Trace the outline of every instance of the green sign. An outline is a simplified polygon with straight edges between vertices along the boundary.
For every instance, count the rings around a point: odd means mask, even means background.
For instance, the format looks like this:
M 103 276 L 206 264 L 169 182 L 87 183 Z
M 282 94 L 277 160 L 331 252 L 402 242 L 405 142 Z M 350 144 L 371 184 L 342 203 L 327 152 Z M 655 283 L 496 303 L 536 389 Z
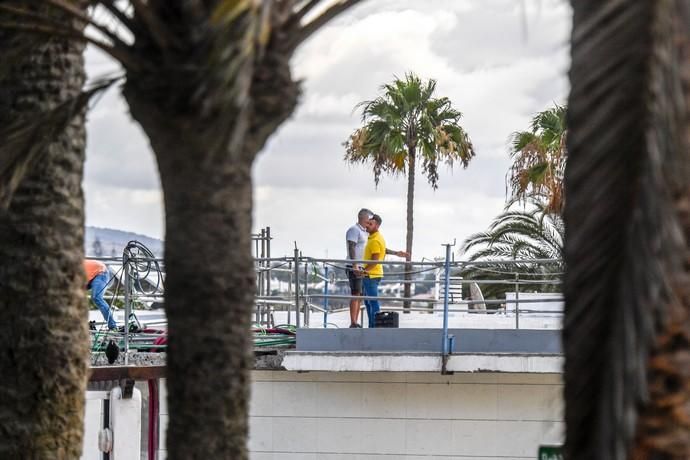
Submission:
M 564 458 L 561 446 L 540 446 L 538 451 L 538 455 L 537 460 L 563 460 Z

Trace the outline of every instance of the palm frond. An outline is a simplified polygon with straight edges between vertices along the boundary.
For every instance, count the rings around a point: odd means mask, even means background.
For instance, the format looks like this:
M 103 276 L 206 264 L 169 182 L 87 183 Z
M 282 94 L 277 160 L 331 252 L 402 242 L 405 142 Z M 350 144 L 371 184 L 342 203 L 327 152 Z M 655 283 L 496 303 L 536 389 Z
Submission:
M 11 202 L 14 193 L 24 177 L 31 171 L 32 166 L 38 163 L 46 149 L 67 126 L 75 116 L 83 112 L 91 98 L 105 90 L 119 79 L 113 79 L 100 82 L 71 99 L 67 100 L 50 111 L 34 113 L 15 120 L 11 123 L 0 127 L 0 139 L 4 139 L 0 144 L 0 209 L 7 209 Z
M 462 253 L 470 254 L 470 260 L 493 259 L 509 256 L 514 259 L 519 253 L 528 258 L 557 258 L 561 256 L 563 241 L 563 225 L 560 216 L 544 212 L 543 206 L 536 202 L 532 210 L 508 210 L 496 217 L 485 232 L 474 234 L 465 239 L 461 248 Z
M 564 202 L 563 185 L 563 178 L 567 152 L 564 141 L 566 134 L 565 118 L 566 107 L 555 104 L 552 108 L 542 111 L 533 117 L 530 131 L 515 132 L 510 137 L 510 155 L 513 162 L 507 177 L 507 187 L 512 195 L 508 199 L 508 204 L 518 201 L 522 201 L 531 196 L 544 197 L 548 205 L 548 211 L 552 213 L 560 213 Z
M 326 24 L 361 1 L 362 0 L 339 0 L 318 16 L 308 23 L 302 25 L 290 40 L 290 49 L 294 51 L 295 49 L 313 35 L 316 31 L 320 29 Z M 299 15 L 300 11 L 293 13 Z
M 422 156 L 422 170 L 433 189 L 438 187 L 438 166 L 442 162 L 451 168 L 457 160 L 466 168 L 475 153 L 466 131 L 458 124 L 462 114 L 453 108 L 449 99 L 445 97 L 433 98 L 437 83 L 433 80 L 424 81 L 414 73 L 408 73 L 402 78 L 395 78 L 393 82 L 385 84 L 381 87 L 382 94 L 375 99 L 361 102 L 355 106 L 355 110 L 361 109 L 363 126 L 367 131 L 366 142 L 361 142 L 362 133 L 358 130 L 345 143 L 347 161 L 362 162 L 365 158 L 369 158 L 375 173 L 375 182 L 379 183 L 380 173 L 387 170 L 396 175 L 405 171 L 400 160 L 403 151 Z M 383 158 L 384 155 L 394 156 L 397 161 L 392 162 Z

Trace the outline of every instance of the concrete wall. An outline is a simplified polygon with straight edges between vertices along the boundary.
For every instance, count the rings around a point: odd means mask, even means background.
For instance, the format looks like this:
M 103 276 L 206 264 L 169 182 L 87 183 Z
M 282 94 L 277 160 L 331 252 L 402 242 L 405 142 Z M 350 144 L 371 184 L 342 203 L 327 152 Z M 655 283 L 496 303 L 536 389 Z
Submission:
M 109 398 L 109 391 L 87 391 L 85 405 L 85 416 L 84 431 L 81 460 L 101 460 L 103 456 L 98 447 L 98 436 L 103 424 L 104 415 L 103 412 L 103 401 Z
M 560 374 L 478 373 L 457 373 L 453 375 L 425 372 L 318 372 L 254 371 L 250 415 L 250 440 L 251 460 L 364 460 L 535 459 L 539 444 L 561 444 L 563 431 L 562 381 Z M 97 433 L 88 433 L 102 418 L 100 401 L 107 392 L 89 392 L 87 398 L 87 439 L 97 438 Z M 159 460 L 166 459 L 165 445 L 168 416 L 165 380 L 160 384 L 160 441 Z M 91 447 L 82 458 L 91 460 L 102 457 Z
M 254 371 L 253 376 L 250 435 L 251 460 L 358 460 L 535 459 L 539 444 L 559 444 L 562 439 L 563 425 L 561 376 L 557 374 L 464 373 L 446 376 L 433 373 L 411 373 L 319 372 L 301 373 L 274 371 Z
M 110 390 L 104 391 L 86 391 L 84 433 L 81 460 L 102 460 L 104 455 L 99 446 L 99 433 L 108 425 L 112 436 L 112 443 L 109 458 L 113 460 L 129 460 L 146 457 L 142 450 L 142 438 L 141 434 L 142 426 L 142 395 L 140 389 L 134 388 L 132 396 L 126 399 L 122 398 L 122 391 L 120 387 L 116 386 Z M 105 406 L 108 402 L 108 422 L 105 421 Z

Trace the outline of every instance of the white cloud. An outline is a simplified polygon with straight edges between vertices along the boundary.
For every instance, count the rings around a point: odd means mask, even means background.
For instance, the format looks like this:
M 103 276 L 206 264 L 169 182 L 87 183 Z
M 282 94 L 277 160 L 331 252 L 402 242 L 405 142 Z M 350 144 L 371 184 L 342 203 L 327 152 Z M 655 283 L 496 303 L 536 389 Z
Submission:
M 160 188 L 155 158 L 149 147 L 148 141 L 138 125 L 129 118 L 126 105 L 115 89 L 111 89 L 104 96 L 89 112 L 87 120 L 87 159 L 85 167 L 86 181 L 94 184 L 128 188 L 139 188 L 149 190 L 156 190 Z
M 104 186 L 88 182 L 84 186 L 86 198 L 86 221 L 88 225 L 126 230 L 150 236 L 159 237 L 163 235 L 164 224 L 162 194 L 160 190 L 146 190 L 115 186 Z
M 405 249 L 406 217 L 405 182 L 399 181 L 380 186 L 381 193 L 375 192 L 373 186 L 366 190 L 345 191 L 336 189 L 308 187 L 283 187 L 257 186 L 255 200 L 254 221 L 256 228 L 270 226 L 272 234 L 276 237 L 272 244 L 272 254 L 276 256 L 291 255 L 295 241 L 304 254 L 323 257 L 328 253 L 328 257 L 339 258 L 344 256 L 344 232 L 356 221 L 356 212 L 363 207 L 367 207 L 380 214 L 384 220 L 381 230 L 390 248 Z M 503 197 L 489 197 L 484 194 L 468 190 L 461 194 L 441 189 L 435 192 L 420 189 L 415 199 L 414 244 L 414 258 L 442 256 L 441 244 L 457 240 L 459 244 L 468 235 L 481 229 L 476 227 L 476 222 L 489 222 L 491 218 L 501 212 L 504 202 Z

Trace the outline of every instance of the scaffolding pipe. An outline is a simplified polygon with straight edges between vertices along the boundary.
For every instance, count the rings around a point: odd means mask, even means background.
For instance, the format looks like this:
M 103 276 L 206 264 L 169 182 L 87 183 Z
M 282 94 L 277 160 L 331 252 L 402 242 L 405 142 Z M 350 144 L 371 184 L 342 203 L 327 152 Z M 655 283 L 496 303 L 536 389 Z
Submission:
M 296 323 L 296 327 L 300 328 L 299 296 L 299 263 L 300 259 L 299 255 L 299 251 L 295 242 L 294 257 L 294 272 L 295 302 Z
M 125 310 L 124 333 L 124 365 L 128 365 L 129 347 L 129 316 L 131 313 L 131 295 L 130 272 L 129 267 L 128 269 L 129 261 L 128 256 L 125 256 L 124 265 L 124 287 L 125 293 L 124 304 Z
M 270 227 L 266 227 L 266 259 L 268 259 L 266 262 L 267 269 L 266 272 L 266 290 L 265 294 L 269 296 L 271 295 L 271 264 L 270 260 L 271 256 L 271 247 L 270 249 L 271 244 Z
M 294 274 L 292 270 L 292 261 L 288 262 L 288 267 L 290 275 L 290 279 L 288 283 L 288 297 L 292 297 L 292 288 L 293 284 L 292 281 L 292 277 Z M 291 311 L 290 307 L 287 307 L 287 321 L 288 325 L 291 324 Z
M 308 261 L 305 261 L 304 266 L 304 279 L 303 281 L 304 285 L 303 289 L 304 297 L 304 326 L 308 328 L 310 318 L 309 317 L 309 310 L 307 307 L 308 285 Z
M 328 274 L 328 266 L 325 266 L 324 271 L 325 276 L 324 285 L 324 294 L 323 307 L 324 311 L 323 320 L 323 327 L 327 329 L 328 306 L 328 289 L 329 285 Z

